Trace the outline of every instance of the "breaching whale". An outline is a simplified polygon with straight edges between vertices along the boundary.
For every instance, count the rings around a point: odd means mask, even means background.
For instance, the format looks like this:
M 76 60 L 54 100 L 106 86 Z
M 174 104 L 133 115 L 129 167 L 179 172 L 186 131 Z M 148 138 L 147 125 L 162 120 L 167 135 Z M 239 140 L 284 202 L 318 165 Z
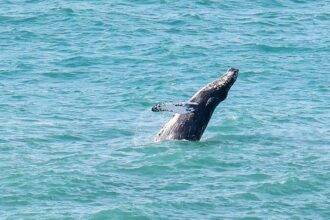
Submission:
M 153 106 L 152 111 L 156 112 L 167 111 L 176 113 L 170 121 L 164 125 L 164 126 L 155 137 L 155 141 L 158 141 L 172 139 L 183 140 L 198 141 L 202 136 L 215 109 L 219 103 L 226 99 L 229 90 L 236 80 L 238 75 L 239 70 L 235 68 L 230 68 L 223 76 L 205 86 L 194 95 L 186 102 L 178 103 L 160 103 Z

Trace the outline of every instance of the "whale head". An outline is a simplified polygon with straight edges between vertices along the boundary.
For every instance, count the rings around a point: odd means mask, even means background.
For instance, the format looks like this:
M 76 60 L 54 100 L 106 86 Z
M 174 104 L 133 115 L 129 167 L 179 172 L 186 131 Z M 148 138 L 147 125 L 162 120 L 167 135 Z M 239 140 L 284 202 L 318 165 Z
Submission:
M 198 103 L 200 107 L 201 108 L 205 108 L 205 110 L 207 110 L 212 113 L 218 104 L 226 99 L 227 96 L 230 89 L 235 82 L 238 76 L 239 70 L 240 69 L 234 68 L 229 68 L 225 74 L 218 79 L 214 81 L 207 85 L 195 94 L 190 100 L 192 102 Z

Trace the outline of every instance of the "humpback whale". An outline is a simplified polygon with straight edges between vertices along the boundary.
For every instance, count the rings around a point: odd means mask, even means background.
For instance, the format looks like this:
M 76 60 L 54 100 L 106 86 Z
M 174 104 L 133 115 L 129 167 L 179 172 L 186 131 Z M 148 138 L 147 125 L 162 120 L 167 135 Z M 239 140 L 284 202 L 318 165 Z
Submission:
M 223 76 L 207 85 L 201 89 L 186 102 L 176 103 L 159 103 L 153 106 L 151 110 L 154 112 L 159 112 L 163 111 L 174 112 L 175 114 L 171 120 L 165 124 L 155 137 L 155 141 L 168 140 L 172 139 L 181 140 L 199 141 L 203 134 L 214 111 L 218 104 L 226 99 L 227 96 L 230 89 L 236 80 L 238 75 L 239 70 L 235 68 L 230 68 Z

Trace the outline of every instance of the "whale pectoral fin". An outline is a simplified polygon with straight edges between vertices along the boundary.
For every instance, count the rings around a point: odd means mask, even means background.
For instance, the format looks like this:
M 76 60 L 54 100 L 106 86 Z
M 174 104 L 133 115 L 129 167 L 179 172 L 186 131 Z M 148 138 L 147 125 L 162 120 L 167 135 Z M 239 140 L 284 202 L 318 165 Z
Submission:
M 155 105 L 152 107 L 152 111 L 155 112 L 165 111 L 172 112 L 180 114 L 185 114 L 194 112 L 198 105 L 197 103 L 191 102 L 184 102 L 180 103 L 159 103 Z
M 197 109 L 198 105 L 198 103 L 194 102 L 185 102 L 185 106 L 187 111 L 189 111 L 186 113 L 193 112 Z

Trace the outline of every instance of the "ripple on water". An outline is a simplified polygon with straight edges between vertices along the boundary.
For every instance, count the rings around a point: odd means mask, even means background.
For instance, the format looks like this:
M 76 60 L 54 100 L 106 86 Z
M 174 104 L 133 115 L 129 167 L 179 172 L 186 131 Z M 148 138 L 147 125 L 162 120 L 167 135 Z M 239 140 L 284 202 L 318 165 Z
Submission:
M 300 178 L 289 178 L 291 179 L 280 181 L 281 182 L 266 183 L 260 186 L 256 189 L 257 192 L 261 192 L 274 195 L 286 195 L 284 196 L 291 195 L 295 195 L 305 193 L 316 192 L 318 191 L 318 187 L 312 181 L 299 179 Z

